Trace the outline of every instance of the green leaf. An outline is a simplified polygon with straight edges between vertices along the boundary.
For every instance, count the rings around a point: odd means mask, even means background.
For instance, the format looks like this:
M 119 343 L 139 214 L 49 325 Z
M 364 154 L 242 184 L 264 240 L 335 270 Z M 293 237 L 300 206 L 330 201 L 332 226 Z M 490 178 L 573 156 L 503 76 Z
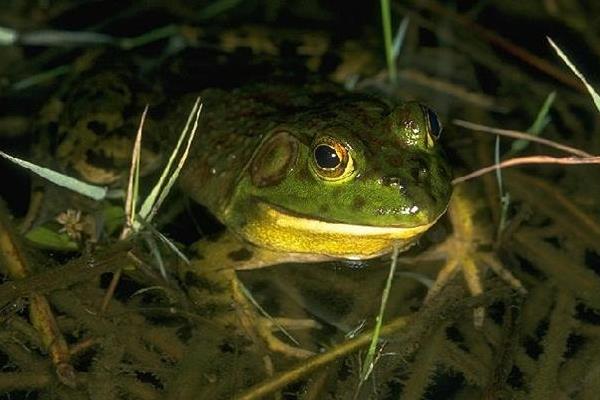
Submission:
M 588 83 L 586 79 L 583 75 L 563 52 L 555 43 L 549 36 L 547 38 L 550 44 L 567 65 L 572 71 L 583 83 L 587 89 L 591 96 L 595 105 L 600 113 L 600 97 L 593 87 Z
M 76 242 L 72 241 L 66 233 L 59 233 L 45 226 L 38 226 L 28 232 L 25 236 L 28 240 L 41 247 L 47 249 L 63 251 L 74 251 L 78 250 L 78 246 Z
M 550 119 L 548 114 L 556 96 L 556 92 L 551 92 L 547 97 L 544 103 L 540 109 L 536 118 L 533 123 L 527 131 L 529 133 L 534 135 L 539 136 L 545 127 L 548 123 Z M 529 145 L 530 141 L 525 139 L 519 139 L 512 142 L 511 148 L 507 155 L 513 155 L 522 151 Z
M 531 126 L 527 131 L 527 132 L 532 134 L 539 135 L 544 128 L 547 124 L 549 119 L 548 114 L 553 103 L 556 97 L 556 92 L 553 91 L 548 95 L 537 116 L 534 122 Z
M 61 186 L 98 201 L 104 199 L 107 192 L 107 188 L 93 185 L 80 181 L 74 178 L 55 171 L 9 155 L 1 151 L 0 152 L 0 156 L 1 156 L 22 167 L 30 170 L 40 176 L 57 185 Z
M 103 209 L 104 226 L 105 230 L 109 236 L 116 232 L 120 228 L 124 225 L 125 219 L 125 214 L 123 208 L 120 206 L 109 206 Z

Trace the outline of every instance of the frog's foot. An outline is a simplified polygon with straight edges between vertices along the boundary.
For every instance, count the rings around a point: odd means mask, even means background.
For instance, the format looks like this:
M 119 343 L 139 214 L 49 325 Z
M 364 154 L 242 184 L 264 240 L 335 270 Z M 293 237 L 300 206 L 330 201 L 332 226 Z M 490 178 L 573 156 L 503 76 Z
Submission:
M 206 260 L 196 260 L 189 266 L 180 266 L 180 274 L 187 288 L 188 295 L 198 313 L 203 317 L 209 318 L 211 322 L 229 330 L 233 329 L 248 337 L 258 351 L 267 350 L 298 358 L 305 358 L 312 355 L 312 352 L 287 343 L 276 336 L 274 331 L 282 331 L 292 342 L 296 343 L 294 339 L 287 333 L 287 329 L 304 329 L 317 328 L 320 326 L 313 320 L 303 320 L 281 319 L 265 317 L 260 307 L 253 299 L 238 278 L 235 270 L 230 269 L 210 270 L 204 262 Z
M 312 356 L 313 352 L 286 343 L 274 335 L 273 331 L 281 331 L 292 341 L 297 345 L 297 341 L 288 333 L 288 329 L 305 329 L 320 328 L 320 326 L 315 320 L 304 319 L 274 318 L 261 316 L 260 313 L 266 314 L 253 299 L 250 294 L 235 275 L 231 280 L 232 295 L 238 312 L 238 317 L 245 330 L 255 341 L 260 340 L 271 351 L 278 352 L 291 357 L 298 358 L 306 358 Z
M 457 246 L 457 243 L 449 243 L 454 239 L 448 239 L 447 245 L 454 248 L 456 250 L 450 250 L 449 255 L 444 265 L 426 296 L 425 302 L 429 301 L 436 296 L 447 283 L 454 278 L 457 273 L 461 272 L 471 295 L 475 296 L 483 293 L 484 288 L 483 283 L 483 276 L 485 272 L 485 267 L 489 267 L 494 273 L 521 294 L 525 294 L 526 290 L 521 283 L 511 272 L 506 269 L 494 254 L 477 252 L 473 249 L 465 249 L 464 246 Z M 474 309 L 474 325 L 479 328 L 483 326 L 485 315 L 485 311 L 484 307 L 478 307 Z
M 425 302 L 429 301 L 438 294 L 441 290 L 457 273 L 461 272 L 466 282 L 469 292 L 474 296 L 484 293 L 483 278 L 486 267 L 490 268 L 494 273 L 521 294 L 525 294 L 526 290 L 518 279 L 508 270 L 504 267 L 499 259 L 492 253 L 479 250 L 480 244 L 491 242 L 488 234 L 480 229 L 473 219 L 475 208 L 469 198 L 464 194 L 463 190 L 457 190 L 454 195 L 450 204 L 448 212 L 454 229 L 453 235 L 430 251 L 436 256 L 445 255 L 446 261 L 426 297 Z M 482 327 L 485 316 L 485 307 L 476 307 L 474 311 L 474 323 L 476 327 Z
M 226 233 L 216 241 L 203 241 L 196 244 L 200 259 L 195 260 L 189 265 L 180 265 L 180 276 L 188 288 L 188 294 L 201 311 L 205 304 L 222 304 L 221 309 L 228 309 L 229 313 L 218 317 L 223 325 L 242 327 L 244 332 L 260 347 L 298 358 L 306 358 L 314 353 L 289 344 L 277 337 L 274 332 L 280 331 L 294 342 L 296 342 L 286 330 L 320 328 L 316 321 L 268 318 L 239 280 L 236 273 L 236 269 L 253 269 L 281 263 L 298 261 L 293 254 L 276 252 L 261 248 L 257 248 L 244 242 L 232 235 Z

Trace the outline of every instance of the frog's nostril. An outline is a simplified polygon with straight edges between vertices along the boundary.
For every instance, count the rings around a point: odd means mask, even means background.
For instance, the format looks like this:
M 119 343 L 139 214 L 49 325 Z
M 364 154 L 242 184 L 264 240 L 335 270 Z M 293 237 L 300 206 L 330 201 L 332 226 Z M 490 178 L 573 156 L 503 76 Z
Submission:
M 405 185 L 402 183 L 401 178 L 393 176 L 384 176 L 379 179 L 379 183 L 384 186 L 393 187 L 402 190 L 405 188 Z
M 421 182 L 427 178 L 428 172 L 428 167 L 427 162 L 423 159 L 419 157 L 415 157 L 408 160 L 408 169 L 410 174 L 414 181 Z

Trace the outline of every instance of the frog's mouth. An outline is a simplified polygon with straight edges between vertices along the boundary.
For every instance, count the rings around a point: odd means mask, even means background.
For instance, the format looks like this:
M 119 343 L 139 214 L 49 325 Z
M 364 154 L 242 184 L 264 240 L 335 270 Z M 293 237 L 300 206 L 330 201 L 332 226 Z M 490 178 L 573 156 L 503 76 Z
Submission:
M 335 257 L 353 259 L 364 259 L 374 257 L 391 251 L 393 246 L 407 247 L 432 226 L 442 214 L 430 223 L 410 227 L 358 225 L 327 221 L 305 216 L 262 202 L 258 202 L 241 233 L 250 241 L 258 245 L 281 251 L 292 252 L 321 254 Z

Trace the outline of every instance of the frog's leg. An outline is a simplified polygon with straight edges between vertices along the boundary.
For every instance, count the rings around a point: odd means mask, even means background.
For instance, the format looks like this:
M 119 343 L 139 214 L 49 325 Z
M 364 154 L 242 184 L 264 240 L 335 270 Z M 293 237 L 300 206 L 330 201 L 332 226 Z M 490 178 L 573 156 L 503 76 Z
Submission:
M 505 269 L 499 259 L 493 253 L 481 250 L 482 247 L 491 247 L 492 237 L 488 229 L 477 224 L 474 218 L 477 208 L 472 196 L 468 194 L 463 184 L 456 187 L 448 209 L 448 213 L 454 230 L 453 234 L 445 241 L 433 249 L 426 257 L 431 258 L 433 253 L 445 257 L 446 261 L 444 266 L 440 271 L 433 285 L 427 295 L 426 302 L 435 296 L 457 273 L 462 272 L 468 288 L 472 295 L 477 295 L 483 293 L 483 266 L 487 266 L 497 275 L 522 294 L 527 292 L 521 283 L 509 270 Z M 474 310 L 474 323 L 476 327 L 482 327 L 485 316 L 485 311 L 483 307 L 479 307 Z
M 179 274 L 188 288 L 188 292 L 197 309 L 201 310 L 206 307 L 212 309 L 219 308 L 225 311 L 220 317 L 220 323 L 235 328 L 241 325 L 255 343 L 262 342 L 271 350 L 283 353 L 290 356 L 302 358 L 310 356 L 312 352 L 289 345 L 278 338 L 272 332 L 275 327 L 303 328 L 318 326 L 313 320 L 268 319 L 259 315 L 257 308 L 252 302 L 236 274 L 236 269 L 254 269 L 287 262 L 315 262 L 327 260 L 324 256 L 299 254 L 281 253 L 252 246 L 230 233 L 225 233 L 216 241 L 201 241 L 196 244 L 198 259 L 187 265 L 179 265 Z M 233 315 L 237 320 L 231 320 Z

